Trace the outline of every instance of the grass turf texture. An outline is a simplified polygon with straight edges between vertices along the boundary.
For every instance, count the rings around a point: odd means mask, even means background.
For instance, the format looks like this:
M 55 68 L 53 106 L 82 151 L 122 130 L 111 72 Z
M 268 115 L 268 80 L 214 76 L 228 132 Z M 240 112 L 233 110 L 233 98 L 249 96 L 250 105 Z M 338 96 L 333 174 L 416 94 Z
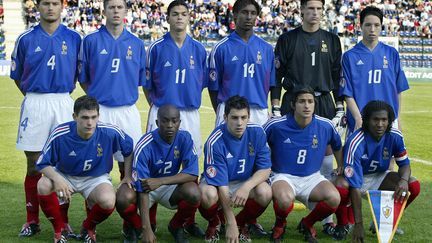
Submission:
M 53 233 L 51 225 L 40 210 L 42 233 L 28 239 L 21 239 L 16 236 L 25 220 L 25 210 L 23 184 L 26 168 L 25 156 L 22 152 L 15 149 L 16 134 L 19 117 L 19 108 L 23 97 L 11 79 L 5 77 L 0 77 L 0 132 L 1 136 L 0 153 L 0 242 L 45 242 L 52 241 Z M 431 103 L 432 91 L 432 83 L 411 83 L 411 89 L 403 94 L 402 124 L 406 142 L 410 157 L 428 161 L 432 161 L 432 107 Z M 422 184 L 421 195 L 405 213 L 400 223 L 400 227 L 405 231 L 404 235 L 395 237 L 395 242 L 430 242 L 432 227 L 431 221 L 432 215 L 431 203 L 432 199 L 432 165 L 428 165 L 412 160 L 412 174 L 418 178 Z M 115 211 L 112 216 L 97 227 L 97 237 L 99 242 L 122 242 L 121 229 L 123 223 Z M 203 105 L 201 109 L 201 127 L 203 143 L 213 129 L 215 116 L 210 103 L 206 89 L 203 93 Z M 70 223 L 76 232 L 79 232 L 82 221 L 85 216 L 83 198 L 79 195 L 74 195 L 69 212 Z M 156 235 L 159 242 L 173 242 L 173 238 L 167 230 L 167 225 L 174 212 L 159 206 L 158 211 L 158 231 Z M 292 212 L 288 218 L 288 227 L 285 236 L 285 242 L 302 242 L 303 238 L 295 229 L 300 219 L 306 215 L 308 211 L 299 209 Z M 365 242 L 376 242 L 376 236 L 367 231 L 371 218 L 367 202 L 363 200 L 364 225 L 366 232 Z M 264 214 L 259 218 L 259 222 L 269 231 L 274 223 L 274 214 L 271 204 Z M 138 102 L 138 107 L 141 112 L 143 129 L 144 132 L 148 113 L 148 108 L 142 93 Z M 333 240 L 321 233 L 321 226 L 318 222 L 315 226 L 320 242 L 333 242 Z M 119 174 L 116 166 L 112 173 L 113 181 L 116 186 L 119 181 Z M 204 230 L 207 224 L 197 212 L 196 219 L 199 224 Z M 72 95 L 75 99 L 84 93 L 78 87 Z M 268 239 L 253 239 L 254 242 L 268 242 Z M 204 242 L 201 240 L 192 238 L 191 242 Z M 202 158 L 201 157 L 200 167 L 202 171 Z M 346 241 L 350 241 L 350 235 Z

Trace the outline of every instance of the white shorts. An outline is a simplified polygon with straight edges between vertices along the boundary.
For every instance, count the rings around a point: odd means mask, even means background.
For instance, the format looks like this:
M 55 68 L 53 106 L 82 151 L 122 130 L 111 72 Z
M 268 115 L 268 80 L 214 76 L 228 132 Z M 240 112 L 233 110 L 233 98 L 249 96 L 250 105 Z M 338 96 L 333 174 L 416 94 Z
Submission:
M 384 172 L 368 174 L 363 176 L 363 184 L 360 190 L 362 194 L 362 196 L 365 196 L 368 190 L 378 190 L 380 186 L 389 172 L 391 171 L 389 170 L 388 170 Z
M 98 177 L 88 176 L 82 177 L 84 176 L 73 176 L 67 175 L 59 171 L 57 171 L 66 181 L 71 187 L 74 191 L 73 193 L 80 193 L 86 200 L 88 197 L 95 188 L 101 184 L 106 183 L 112 186 L 111 177 L 106 173 Z
M 142 135 L 141 121 L 141 117 L 136 105 L 115 107 L 111 107 L 100 105 L 100 115 L 99 119 L 101 122 L 113 124 L 118 126 L 127 134 L 133 139 L 134 147 Z M 119 151 L 113 155 L 116 161 L 123 162 L 124 160 L 123 155 Z
M 177 187 L 178 185 L 176 184 L 174 185 L 164 185 L 149 193 L 149 208 L 151 208 L 156 202 L 160 204 L 169 209 L 177 209 L 177 205 L 171 205 L 170 203 L 170 199 L 174 191 Z
M 261 125 L 261 126 L 265 124 L 269 118 L 268 108 L 252 107 L 250 107 L 250 117 L 249 122 Z M 219 126 L 220 124 L 224 123 L 224 115 L 225 103 L 220 103 L 217 108 L 216 118 L 215 127 Z
M 198 155 L 198 158 L 201 154 L 202 150 L 201 136 L 200 127 L 200 115 L 198 109 L 180 109 L 180 117 L 181 121 L 180 125 L 180 129 L 187 131 L 191 134 L 194 145 Z M 150 110 L 148 119 L 147 128 L 147 133 L 157 129 L 156 121 L 157 119 L 157 114 L 159 107 L 153 105 Z
M 229 196 L 232 197 L 232 195 L 246 182 L 244 181 L 232 181 L 228 183 L 229 192 Z M 204 177 L 201 177 L 200 184 L 203 184 L 208 185 Z
M 305 205 L 308 205 L 309 199 L 310 194 L 317 185 L 323 181 L 328 181 L 319 171 L 308 176 L 302 177 L 292 175 L 283 173 L 273 173 L 270 178 L 272 186 L 276 181 L 285 181 L 290 185 L 294 192 L 296 199 L 300 201 Z
M 73 120 L 73 108 L 74 102 L 68 93 L 49 93 L 45 94 L 39 93 L 27 93 L 21 105 L 20 122 L 18 128 L 18 133 L 17 137 L 16 148 L 20 150 L 37 152 L 42 150 L 47 140 L 50 133 L 57 125 Z

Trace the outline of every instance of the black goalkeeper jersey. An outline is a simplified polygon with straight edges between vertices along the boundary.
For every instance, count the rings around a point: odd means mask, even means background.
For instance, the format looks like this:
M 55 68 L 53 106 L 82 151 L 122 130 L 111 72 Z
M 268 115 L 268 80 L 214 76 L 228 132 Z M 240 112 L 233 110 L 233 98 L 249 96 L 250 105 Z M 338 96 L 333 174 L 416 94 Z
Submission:
M 320 29 L 313 33 L 303 31 L 301 26 L 283 34 L 279 38 L 275 49 L 276 67 L 276 77 L 278 85 L 282 85 L 289 93 L 296 87 L 300 85 L 310 85 L 316 92 L 327 93 L 333 91 L 333 97 L 338 97 L 340 75 L 341 69 L 341 58 L 342 52 L 339 37 L 329 32 Z

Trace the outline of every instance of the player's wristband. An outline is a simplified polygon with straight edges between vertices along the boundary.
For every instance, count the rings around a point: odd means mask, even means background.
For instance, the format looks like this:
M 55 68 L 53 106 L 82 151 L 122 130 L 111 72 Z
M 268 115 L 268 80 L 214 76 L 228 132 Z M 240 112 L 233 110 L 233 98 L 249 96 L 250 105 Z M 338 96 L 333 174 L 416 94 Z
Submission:
M 344 106 L 341 104 L 337 104 L 335 109 L 337 114 L 339 112 L 344 112 Z
M 410 182 L 406 179 L 402 177 L 401 176 L 401 180 L 403 180 L 407 182 L 407 183 Z

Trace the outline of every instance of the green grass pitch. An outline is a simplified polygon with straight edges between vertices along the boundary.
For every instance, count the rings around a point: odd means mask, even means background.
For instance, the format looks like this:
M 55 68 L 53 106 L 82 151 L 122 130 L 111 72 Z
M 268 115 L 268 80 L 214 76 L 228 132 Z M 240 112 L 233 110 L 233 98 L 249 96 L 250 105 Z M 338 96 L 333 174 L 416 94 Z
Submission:
M 412 160 L 412 174 L 418 178 L 422 184 L 421 195 L 406 212 L 400 223 L 400 227 L 405 231 L 404 235 L 395 237 L 395 242 L 431 242 L 432 230 L 432 194 L 432 103 L 432 83 L 411 83 L 411 89 L 403 94 L 402 126 L 409 154 Z M 16 236 L 25 220 L 25 212 L 23 184 L 26 168 L 25 156 L 22 152 L 15 149 L 16 134 L 19 117 L 19 108 L 23 97 L 16 87 L 13 81 L 6 77 L 0 77 L 0 132 L 1 136 L 0 145 L 0 242 L 47 242 L 52 241 L 52 227 L 41 211 L 40 213 L 42 232 L 29 239 L 20 239 Z M 123 223 L 115 211 L 112 216 L 97 227 L 98 242 L 122 242 L 121 229 Z M 206 90 L 203 93 L 203 105 L 201 109 L 201 127 L 203 142 L 214 128 L 214 115 Z M 285 237 L 285 242 L 302 242 L 302 236 L 295 229 L 300 219 L 307 214 L 307 210 L 296 210 L 288 216 L 288 227 Z M 82 196 L 74 195 L 69 212 L 70 222 L 75 231 L 79 231 L 81 223 L 85 215 Z M 156 235 L 159 242 L 173 242 L 172 238 L 166 227 L 174 212 L 158 207 L 158 225 L 159 229 Z M 266 212 L 258 219 L 263 226 L 269 231 L 275 219 L 271 205 Z M 142 117 L 142 126 L 145 127 L 148 111 L 143 94 L 141 93 L 138 104 Z M 364 222 L 366 230 L 371 219 L 367 202 L 363 201 Z M 317 229 L 319 242 L 333 242 L 333 240 L 321 233 L 321 226 L 316 223 L 315 228 Z M 377 242 L 376 237 L 367 231 L 365 242 Z M 197 212 L 196 219 L 201 227 L 205 229 L 206 223 Z M 119 182 L 117 169 L 113 169 L 112 174 L 115 186 Z M 82 90 L 78 88 L 73 94 L 74 99 L 83 94 Z M 252 239 L 256 242 L 268 242 L 268 239 Z M 193 238 L 191 242 L 204 242 Z

